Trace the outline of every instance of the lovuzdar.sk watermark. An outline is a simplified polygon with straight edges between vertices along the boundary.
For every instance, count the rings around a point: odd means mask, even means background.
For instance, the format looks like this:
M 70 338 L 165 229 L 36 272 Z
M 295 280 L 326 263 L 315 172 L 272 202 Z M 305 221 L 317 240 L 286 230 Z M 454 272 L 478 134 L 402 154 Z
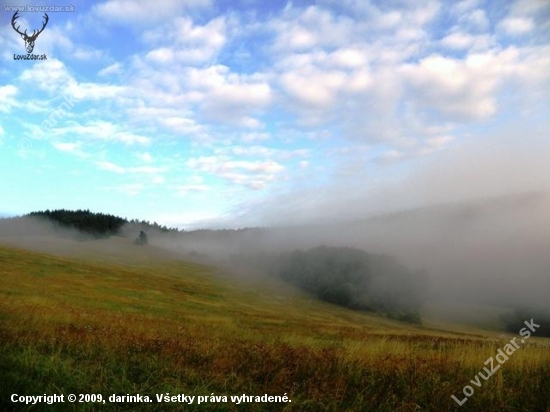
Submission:
M 47 55 L 45 54 L 40 55 L 32 54 L 22 55 L 14 54 L 14 60 L 47 60 Z
M 48 25 L 49 19 L 47 12 L 75 11 L 75 7 L 71 5 L 69 6 L 33 6 L 27 5 L 25 6 L 4 6 L 4 11 L 15 11 L 11 20 L 11 25 L 13 29 L 24 41 L 27 54 L 14 54 L 14 60 L 47 60 L 46 54 L 32 54 L 38 37 Z M 18 13 L 21 11 L 32 12 L 44 12 L 43 18 L 42 27 L 33 29 L 32 35 L 29 32 L 30 28 L 26 28 L 22 29 L 17 19 L 22 16 Z
M 38 29 L 34 29 L 32 35 L 29 35 L 27 32 L 28 28 L 21 32 L 20 25 L 16 27 L 17 22 L 16 21 L 19 16 L 19 11 L 16 11 L 12 17 L 11 24 L 13 28 L 21 37 L 24 40 L 27 53 L 27 55 L 18 55 L 14 54 L 14 60 L 46 60 L 48 57 L 44 54 L 39 56 L 39 55 L 32 54 L 35 46 L 35 42 L 47 25 L 49 20 L 49 16 L 45 13 L 42 28 Z
M 488 358 L 484 363 L 484 365 L 488 365 L 490 369 L 486 367 L 476 375 L 474 379 L 470 380 L 470 382 L 473 386 L 467 385 L 463 387 L 463 393 L 465 396 L 461 401 L 454 395 L 451 396 L 454 401 L 460 406 L 461 406 L 473 395 L 475 391 L 473 387 L 474 386 L 480 388 L 483 382 L 488 380 L 500 367 L 503 364 L 508 360 L 508 356 L 512 355 L 520 346 L 516 341 L 517 337 L 514 337 L 510 342 L 503 347 L 498 349 L 494 358 L 492 357 Z M 520 340 L 522 344 L 530 337 L 532 332 L 534 332 L 541 326 L 534 323 L 533 317 L 530 321 L 525 321 L 524 324 L 528 327 L 520 329 L 519 333 L 523 338 Z M 480 381 L 480 376 L 484 380 Z M 495 358 L 498 364 L 494 362 Z

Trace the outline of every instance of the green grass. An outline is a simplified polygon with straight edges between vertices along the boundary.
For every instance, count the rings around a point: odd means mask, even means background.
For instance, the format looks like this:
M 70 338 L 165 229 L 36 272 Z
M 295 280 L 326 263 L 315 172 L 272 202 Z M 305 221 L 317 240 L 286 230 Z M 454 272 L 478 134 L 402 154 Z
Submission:
M 81 410 L 176 411 L 198 410 L 203 411 L 454 411 L 550 411 L 550 350 L 543 339 L 532 338 L 505 363 L 460 409 L 451 398 L 453 394 L 462 399 L 462 389 L 485 366 L 484 362 L 506 343 L 495 331 L 482 332 L 479 326 L 459 333 L 444 329 L 442 321 L 434 321 L 432 329 L 407 325 L 369 314 L 355 312 L 314 300 L 287 286 L 264 278 L 249 281 L 228 275 L 215 268 L 174 260 L 148 258 L 137 264 L 110 259 L 107 263 L 51 256 L 0 246 L 0 410 L 65 411 Z M 11 403 L 10 394 L 28 395 L 81 393 L 109 395 L 139 394 L 152 396 L 166 392 L 191 395 L 288 395 L 293 403 L 252 403 L 238 406 L 231 403 L 204 403 L 200 405 L 123 403 L 99 405 L 90 403 L 23 406 Z

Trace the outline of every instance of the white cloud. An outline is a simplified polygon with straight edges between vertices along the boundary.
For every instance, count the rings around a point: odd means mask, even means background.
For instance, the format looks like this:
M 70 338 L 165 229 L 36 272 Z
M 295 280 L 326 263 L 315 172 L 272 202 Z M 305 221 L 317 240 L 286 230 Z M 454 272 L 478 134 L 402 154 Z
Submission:
M 108 0 L 99 4 L 95 4 L 92 8 L 92 12 L 101 19 L 116 24 L 135 25 L 154 25 L 159 23 L 183 12 L 187 9 L 202 8 L 207 7 L 211 5 L 211 0 L 188 0 L 184 1 L 174 0 L 158 0 L 153 2 L 145 0 Z
M 481 35 L 473 35 L 469 33 L 461 31 L 456 31 L 446 36 L 441 40 L 441 44 L 445 47 L 456 50 L 486 51 L 495 45 L 493 37 L 485 34 Z
M 207 89 L 203 91 L 203 97 L 201 105 L 202 113 L 210 119 L 236 124 L 247 124 L 254 127 L 258 125 L 250 123 L 250 114 L 255 113 L 264 109 L 272 102 L 272 93 L 270 85 L 265 81 L 250 76 L 227 73 L 225 68 L 218 67 L 215 72 L 208 70 L 204 71 L 204 84 L 208 84 Z M 211 75 L 212 79 L 208 79 Z
M 134 133 L 120 130 L 120 127 L 112 123 L 100 120 L 98 121 L 91 121 L 84 125 L 78 123 L 73 121 L 67 121 L 68 126 L 61 127 L 61 126 L 51 130 L 51 133 L 58 136 L 73 135 L 89 138 L 91 140 L 100 140 L 123 143 L 129 145 L 148 145 L 152 140 L 148 137 Z
M 538 14 L 542 15 L 550 9 L 550 3 L 545 0 L 517 0 L 512 3 L 511 14 L 516 15 L 529 15 L 533 16 Z
M 308 161 L 300 161 L 298 164 L 300 169 L 305 169 L 309 167 L 310 166 L 310 162 Z
M 85 158 L 90 156 L 82 151 L 82 142 L 67 142 L 55 141 L 51 143 L 54 148 L 62 152 L 70 153 L 79 157 Z
M 96 100 L 111 99 L 125 93 L 126 88 L 123 86 L 118 86 L 96 83 L 85 82 L 79 83 L 67 69 L 64 63 L 55 59 L 50 59 L 38 62 L 29 69 L 23 71 L 19 77 L 21 81 L 31 85 L 35 88 L 51 93 L 61 94 L 69 97 L 73 100 Z
M 68 53 L 76 59 L 84 61 L 96 61 L 102 58 L 105 53 L 101 50 L 93 49 L 85 47 L 78 47 Z
M 122 65 L 118 62 L 113 64 L 112 64 L 102 69 L 98 72 L 98 75 L 102 77 L 111 75 L 118 74 L 120 73 L 122 69 Z
M 229 157 L 236 156 L 240 158 L 253 159 L 257 161 L 260 159 L 283 161 L 285 161 L 296 158 L 302 158 L 310 155 L 310 149 L 285 149 L 269 147 L 258 145 L 245 146 L 239 145 L 233 145 L 231 146 L 225 146 L 213 149 L 214 154 L 219 157 Z M 282 166 L 278 165 L 277 167 L 282 167 L 276 171 L 283 171 Z
M 99 161 L 95 163 L 97 167 L 102 170 L 108 171 L 119 174 L 123 174 L 127 171 L 124 167 L 117 165 L 111 162 L 105 161 Z
M 173 50 L 167 47 L 161 47 L 148 52 L 145 57 L 147 60 L 154 61 L 161 63 L 171 63 L 174 59 L 174 54 Z
M 528 33 L 534 29 L 534 23 L 531 18 L 521 17 L 508 17 L 499 22 L 498 27 L 505 32 L 510 35 L 522 35 Z
M 442 149 L 448 145 L 455 140 L 453 136 L 449 135 L 441 135 L 439 136 L 431 137 L 424 140 L 424 145 L 418 152 L 419 155 L 426 155 Z
M 134 66 L 133 92 L 137 97 L 130 101 L 128 111 L 134 122 L 154 124 L 178 133 L 205 136 L 208 132 L 207 122 L 211 122 L 242 126 L 253 129 L 262 128 L 262 123 L 258 116 L 273 102 L 273 94 L 268 81 L 264 76 L 255 74 L 240 74 L 232 72 L 226 65 L 214 65 L 206 67 L 181 67 L 177 70 L 170 64 L 152 66 L 150 62 L 138 60 Z
M 432 21 L 437 15 L 441 7 L 440 2 L 435 0 L 428 0 L 421 2 L 404 2 L 400 3 L 400 7 L 380 7 L 375 2 L 359 0 L 321 0 L 320 3 L 345 9 L 347 15 L 353 17 L 356 23 L 362 23 L 377 30 L 394 32 L 397 27 L 421 27 Z
M 471 28 L 480 31 L 484 31 L 489 29 L 490 25 L 489 20 L 484 10 L 480 9 L 476 9 L 463 15 L 459 19 L 460 24 Z
M 209 48 L 216 49 L 222 48 L 226 41 L 226 21 L 225 17 L 217 17 L 203 26 L 194 26 L 190 20 L 185 21 L 182 25 L 177 22 L 178 30 L 176 40 L 178 40 L 184 44 L 193 44 L 204 45 Z
M 15 98 L 18 93 L 18 88 L 12 85 L 7 85 L 3 86 L 0 86 L 0 112 L 9 113 L 13 107 L 17 107 L 20 105 Z
M 506 62 L 505 55 L 471 55 L 464 61 L 449 58 L 434 54 L 423 59 L 417 64 L 403 65 L 402 72 L 412 88 L 408 98 L 417 105 L 436 111 L 451 119 L 462 120 L 472 120 L 488 118 L 497 111 L 495 90 L 502 78 L 502 69 L 501 64 Z
M 151 155 L 147 152 L 142 152 L 144 153 L 136 153 L 136 157 L 144 162 L 149 163 L 153 161 L 153 159 Z
M 21 81 L 32 84 L 36 88 L 51 92 L 57 92 L 69 83 L 74 83 L 74 80 L 66 68 L 64 63 L 55 59 L 49 59 L 44 61 L 40 61 L 35 64 L 29 69 L 24 70 L 19 77 Z
M 241 118 L 240 125 L 249 129 L 261 129 L 265 126 L 264 125 L 261 121 L 255 118 L 246 116 Z
M 159 123 L 176 132 L 184 134 L 196 133 L 202 131 L 203 127 L 199 125 L 192 119 L 181 117 L 170 117 L 166 118 L 159 118 L 158 121 Z
M 366 54 L 364 51 L 357 48 L 339 48 L 328 56 L 328 59 L 332 61 L 335 65 L 351 69 L 364 67 L 368 62 Z
M 365 117 L 371 117 L 373 122 L 377 122 L 381 115 L 386 118 L 391 116 L 399 97 L 402 93 L 398 67 L 403 61 L 414 61 L 420 51 L 427 46 L 429 39 L 425 26 L 439 14 L 439 2 L 412 3 L 401 8 L 387 8 L 383 11 L 371 3 L 366 4 L 354 1 L 338 2 L 337 8 L 349 9 L 349 13 L 341 14 L 319 6 L 312 6 L 304 9 L 289 7 L 286 12 L 272 22 L 270 27 L 276 34 L 273 49 L 276 57 L 274 70 L 270 75 L 280 90 L 284 109 L 296 115 L 301 126 L 310 127 L 326 124 L 336 124 L 345 129 L 348 135 L 361 135 L 363 130 L 370 129 L 370 133 L 375 133 L 372 127 L 364 127 Z M 299 33 L 298 39 L 315 39 L 298 45 L 294 44 L 293 33 Z M 334 4 L 329 0 L 324 0 L 322 4 Z
M 63 93 L 78 101 L 83 100 L 103 100 L 112 99 L 117 97 L 124 93 L 126 88 L 122 86 L 107 85 L 94 83 L 82 83 L 70 82 L 65 89 Z
M 463 0 L 458 2 L 454 2 L 451 7 L 452 12 L 460 15 L 477 7 L 481 2 L 480 0 Z
M 169 107 L 169 105 L 159 106 L 152 104 L 145 106 L 141 103 L 135 107 L 131 107 L 127 109 L 127 113 L 129 116 L 132 123 L 137 124 L 142 124 L 162 126 L 174 131 L 182 131 L 181 128 L 185 128 L 185 132 L 189 132 L 200 125 L 196 125 L 192 119 L 182 116 L 182 109 L 179 110 L 175 107 Z M 157 98 L 153 95 L 145 94 L 144 97 L 149 98 Z
M 158 47 L 148 52 L 145 58 L 150 61 L 163 64 L 168 63 L 180 63 L 186 66 L 207 62 L 214 58 L 224 46 L 226 42 L 226 21 L 225 17 L 219 17 L 212 20 L 203 26 L 195 25 L 190 18 L 176 18 L 171 21 L 168 26 L 164 25 L 144 33 L 143 38 L 146 44 L 155 45 Z
M 63 25 L 50 22 L 48 28 L 40 37 L 40 51 L 49 55 L 54 54 L 67 63 L 77 60 L 84 61 L 97 61 L 105 57 L 105 49 L 102 47 L 94 47 L 88 43 L 75 42 L 75 38 L 79 38 L 75 34 L 82 27 L 78 27 L 69 20 Z M 53 19 L 50 19 L 57 22 L 57 19 Z
M 106 161 L 98 161 L 94 163 L 99 169 L 108 171 L 119 174 L 128 174 L 126 173 L 135 174 L 139 174 L 159 176 L 167 170 L 166 167 L 143 166 L 125 167 L 116 164 L 112 162 Z
M 136 167 L 131 167 L 125 169 L 129 173 L 154 174 L 158 174 L 162 173 L 166 171 L 165 167 L 143 166 L 138 166 Z
M 443 136 L 438 136 L 427 139 L 426 142 L 429 146 L 436 147 L 440 147 L 445 145 L 453 141 L 454 140 L 453 136 L 447 135 L 441 135 Z
M 353 20 L 344 16 L 337 17 L 327 10 L 316 6 L 310 6 L 305 9 L 290 9 L 279 19 L 270 22 L 270 28 L 275 32 L 277 37 L 273 47 L 274 52 L 305 51 L 320 46 L 331 46 L 343 44 L 353 38 Z
M 252 132 L 248 133 L 245 133 L 241 135 L 241 140 L 246 143 L 251 143 L 269 140 L 270 136 L 270 134 L 263 132 Z
M 214 153 L 219 154 L 230 154 L 238 156 L 264 157 L 274 156 L 279 150 L 263 146 L 256 145 L 254 146 L 235 146 L 225 147 L 214 149 Z
M 346 81 L 346 76 L 343 72 L 333 71 L 331 72 L 323 71 L 314 70 L 303 70 L 299 72 L 294 72 L 284 73 L 281 77 L 281 82 L 284 90 L 301 103 L 314 108 L 326 108 L 334 106 L 338 92 L 344 85 Z
M 238 160 L 234 160 L 226 156 L 202 156 L 197 158 L 193 158 L 188 161 L 188 166 L 192 169 L 211 174 L 233 183 L 255 189 L 262 189 L 266 187 L 269 182 L 274 180 L 277 174 L 281 172 L 286 168 L 280 164 L 271 160 L 260 161 Z
M 446 36 L 446 37 L 441 40 L 442 45 L 454 49 L 467 49 L 471 47 L 474 41 L 474 37 L 468 33 L 459 32 L 455 32 Z
M 135 144 L 146 145 L 150 143 L 151 139 L 148 137 L 133 133 L 127 132 L 118 131 L 107 137 L 107 141 L 108 140 L 120 142 L 131 145 Z
M 265 173 L 273 173 L 281 171 L 285 168 L 274 161 L 243 161 L 229 160 L 229 159 L 216 156 L 204 156 L 202 157 L 190 159 L 188 163 L 190 167 L 199 170 L 214 173 L 223 173 L 229 170 L 241 169 L 247 171 Z

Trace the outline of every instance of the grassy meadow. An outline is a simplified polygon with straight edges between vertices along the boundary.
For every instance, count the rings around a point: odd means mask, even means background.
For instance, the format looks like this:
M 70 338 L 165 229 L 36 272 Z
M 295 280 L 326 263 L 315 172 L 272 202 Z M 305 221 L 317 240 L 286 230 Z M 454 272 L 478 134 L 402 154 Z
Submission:
M 401 411 L 550 411 L 550 348 L 544 339 L 531 338 L 490 378 L 460 407 L 450 397 L 464 398 L 462 390 L 484 366 L 484 362 L 514 336 L 476 329 L 462 331 L 444 330 L 443 324 L 427 319 L 424 327 L 407 325 L 369 314 L 356 312 L 317 301 L 286 285 L 262 278 L 252 280 L 227 274 L 223 270 L 164 257 L 138 260 L 92 259 L 60 257 L 0 245 L 0 410 L 65 411 L 165 411 Z M 154 403 L 63 403 L 28 406 L 11 403 L 10 396 L 15 393 L 20 395 L 65 394 L 102 394 L 104 400 L 113 394 L 148 395 L 154 399 Z M 292 403 L 207 403 L 189 405 L 182 403 L 156 403 L 155 394 L 192 395 L 288 395 Z

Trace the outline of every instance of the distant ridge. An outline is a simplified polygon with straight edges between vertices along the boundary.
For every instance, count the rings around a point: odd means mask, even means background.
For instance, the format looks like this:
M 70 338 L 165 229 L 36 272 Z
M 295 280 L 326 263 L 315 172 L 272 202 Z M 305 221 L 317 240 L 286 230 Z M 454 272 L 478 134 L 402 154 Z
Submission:
M 45 219 L 51 222 L 56 226 L 74 229 L 87 234 L 98 237 L 107 237 L 113 235 L 120 234 L 122 229 L 126 225 L 139 226 L 142 230 L 153 229 L 165 232 L 177 232 L 178 230 L 147 221 L 139 221 L 136 219 L 130 220 L 117 216 L 109 214 L 91 212 L 90 210 L 74 210 L 59 209 L 55 210 L 35 211 L 24 216 L 27 217 Z
M 443 215 L 458 218 L 472 218 L 497 213 L 503 213 L 512 212 L 528 208 L 537 207 L 550 201 L 550 192 L 546 191 L 533 191 L 495 196 L 464 200 L 456 202 L 443 202 L 419 207 L 384 213 L 380 213 L 364 219 L 358 219 L 365 222 L 374 221 L 395 220 L 401 218 L 406 218 L 423 216 L 427 215 L 438 216 Z M 357 220 L 346 222 L 356 224 Z

